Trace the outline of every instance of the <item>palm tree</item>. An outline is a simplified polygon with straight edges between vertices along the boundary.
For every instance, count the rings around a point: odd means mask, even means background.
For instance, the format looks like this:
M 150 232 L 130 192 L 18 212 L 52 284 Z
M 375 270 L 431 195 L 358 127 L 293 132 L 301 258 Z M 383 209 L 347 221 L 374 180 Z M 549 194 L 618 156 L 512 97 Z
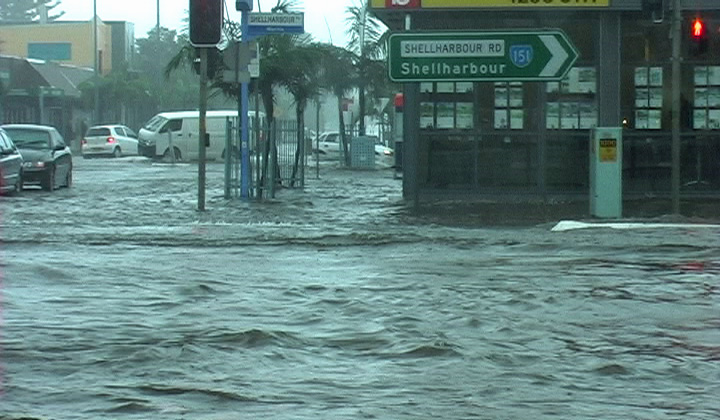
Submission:
M 343 100 L 346 94 L 352 90 L 356 77 L 357 69 L 353 62 L 353 54 L 342 48 L 326 44 L 320 46 L 321 58 L 320 65 L 324 69 L 323 76 L 323 84 L 326 90 L 330 91 L 337 97 L 338 103 L 338 112 L 339 132 L 345 158 L 345 164 L 349 166 L 350 162 L 349 150 L 345 126 L 343 111 Z
M 318 95 L 320 88 L 320 68 L 319 61 L 320 51 L 316 46 L 299 44 L 289 51 L 286 57 L 289 65 L 286 69 L 286 74 L 281 83 L 295 98 L 297 127 L 297 145 L 291 179 L 291 186 L 294 185 L 299 167 L 304 168 L 300 163 L 301 157 L 304 157 L 305 148 L 304 127 L 304 114 L 309 100 Z M 305 179 L 303 172 L 300 179 Z
M 384 63 L 386 39 L 390 33 L 380 21 L 369 14 L 369 1 L 361 5 L 355 5 L 347 7 L 347 15 L 346 22 L 348 26 L 347 33 L 349 37 L 348 48 L 354 55 L 354 61 L 357 68 L 357 76 L 356 85 L 359 91 L 358 96 L 360 113 L 359 118 L 359 135 L 365 135 L 366 95 L 366 90 L 373 80 L 377 80 L 380 73 L 384 79 Z

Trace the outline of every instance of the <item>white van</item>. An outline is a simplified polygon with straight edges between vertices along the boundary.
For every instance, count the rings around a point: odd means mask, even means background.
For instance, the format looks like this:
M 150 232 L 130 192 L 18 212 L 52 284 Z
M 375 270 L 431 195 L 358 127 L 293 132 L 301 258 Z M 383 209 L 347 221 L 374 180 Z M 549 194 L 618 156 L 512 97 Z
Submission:
M 152 158 L 163 158 L 168 159 L 172 157 L 171 150 L 174 150 L 176 160 L 190 161 L 198 159 L 199 111 L 181 111 L 177 112 L 166 112 L 158 114 L 151 119 L 138 132 L 138 154 Z M 209 136 L 209 145 L 206 149 L 206 160 L 223 160 L 225 155 L 225 148 L 227 132 L 227 118 L 237 118 L 239 112 L 235 110 L 218 110 L 206 112 L 206 129 Z M 250 128 L 254 127 L 255 112 L 249 110 Z M 260 128 L 264 127 L 264 113 L 260 112 Z M 251 130 L 250 136 L 251 140 L 254 136 Z

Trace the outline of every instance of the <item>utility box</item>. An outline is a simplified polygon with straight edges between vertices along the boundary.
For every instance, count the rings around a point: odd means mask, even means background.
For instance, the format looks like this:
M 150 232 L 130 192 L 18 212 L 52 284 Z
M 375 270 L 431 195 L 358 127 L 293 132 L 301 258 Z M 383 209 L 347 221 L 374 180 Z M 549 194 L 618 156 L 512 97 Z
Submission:
M 367 169 L 374 169 L 375 165 L 375 142 L 373 138 L 364 136 L 361 136 L 352 138 L 350 146 L 350 151 L 351 157 L 350 162 L 352 168 Z
M 622 127 L 597 127 L 591 130 L 590 147 L 590 212 L 591 216 L 602 218 L 622 218 Z

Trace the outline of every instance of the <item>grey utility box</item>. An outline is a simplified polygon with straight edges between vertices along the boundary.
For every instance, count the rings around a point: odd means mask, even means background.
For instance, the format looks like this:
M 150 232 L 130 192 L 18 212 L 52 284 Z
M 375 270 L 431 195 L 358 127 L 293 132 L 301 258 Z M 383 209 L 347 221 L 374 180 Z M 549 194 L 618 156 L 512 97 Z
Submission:
M 352 168 L 369 169 L 374 169 L 375 165 L 375 143 L 373 138 L 364 136 L 361 136 L 352 138 L 350 146 L 350 153 L 351 157 L 350 162 Z

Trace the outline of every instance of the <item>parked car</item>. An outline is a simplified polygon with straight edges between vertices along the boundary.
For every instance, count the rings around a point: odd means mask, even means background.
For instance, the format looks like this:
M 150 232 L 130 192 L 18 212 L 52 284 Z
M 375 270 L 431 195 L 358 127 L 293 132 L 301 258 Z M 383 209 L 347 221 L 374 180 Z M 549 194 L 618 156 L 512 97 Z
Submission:
M 320 155 L 324 155 L 328 157 L 339 158 L 341 147 L 340 136 L 338 132 L 325 132 L 320 134 L 318 139 L 312 143 L 313 152 Z M 347 138 L 349 142 L 349 134 Z
M 51 126 L 24 124 L 11 124 L 1 126 L 14 142 L 23 158 L 23 170 L 22 181 L 24 185 L 40 185 L 44 190 L 51 191 L 62 186 L 70 187 L 72 183 L 72 172 L 73 168 L 72 155 L 62 136 L 55 128 Z
M 0 193 L 5 194 L 9 192 L 17 193 L 21 191 L 23 187 L 23 181 L 22 177 L 23 167 L 23 160 L 21 155 L 14 143 L 4 130 L 0 127 Z
M 100 125 L 89 128 L 81 142 L 81 150 L 84 158 L 95 156 L 111 156 L 116 158 L 126 155 L 138 155 L 138 137 L 136 133 L 126 126 L 120 125 Z
M 326 155 L 330 157 L 336 157 L 340 156 L 341 148 L 340 136 L 338 132 L 326 132 L 320 134 L 318 141 L 313 143 L 313 152 L 322 155 Z M 384 145 L 377 136 L 369 135 L 368 137 L 373 139 L 375 146 L 375 155 L 381 157 L 389 157 L 394 155 L 394 150 L 391 148 Z M 352 144 L 351 135 L 346 134 L 349 148 Z

